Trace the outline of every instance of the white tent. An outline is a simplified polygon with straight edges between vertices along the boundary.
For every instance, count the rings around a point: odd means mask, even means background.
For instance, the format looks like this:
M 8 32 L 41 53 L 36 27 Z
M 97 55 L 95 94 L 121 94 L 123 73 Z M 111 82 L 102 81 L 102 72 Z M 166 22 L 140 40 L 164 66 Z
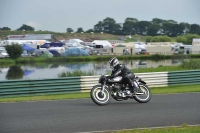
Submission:
M 92 44 L 97 45 L 102 45 L 104 49 L 105 48 L 112 48 L 112 46 L 110 42 L 106 40 L 94 40 L 92 43 Z
M 146 44 L 144 43 L 135 43 L 135 48 L 143 50 L 146 50 Z
M 85 42 L 79 39 L 71 39 L 66 42 L 71 43 L 80 43 Z

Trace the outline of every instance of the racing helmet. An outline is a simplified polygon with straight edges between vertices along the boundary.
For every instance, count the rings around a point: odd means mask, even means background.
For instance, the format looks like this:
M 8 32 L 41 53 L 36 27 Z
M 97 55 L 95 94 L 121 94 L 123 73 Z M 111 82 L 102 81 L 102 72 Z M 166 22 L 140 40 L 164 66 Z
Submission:
M 113 71 L 115 68 L 119 63 L 118 59 L 115 57 L 111 58 L 109 61 L 110 67 Z

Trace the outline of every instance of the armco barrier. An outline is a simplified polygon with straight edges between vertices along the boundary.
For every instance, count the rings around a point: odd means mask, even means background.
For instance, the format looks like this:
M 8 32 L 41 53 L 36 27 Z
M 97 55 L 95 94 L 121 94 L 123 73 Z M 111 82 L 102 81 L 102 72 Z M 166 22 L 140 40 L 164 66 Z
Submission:
M 168 86 L 168 72 L 154 72 L 150 73 L 135 73 L 135 75 L 141 78 L 147 83 L 149 87 L 155 87 L 164 86 Z M 98 80 L 100 76 L 100 75 L 96 76 L 81 76 L 81 92 L 86 92 L 90 91 L 93 86 L 98 84 Z
M 200 84 L 200 70 L 190 70 L 186 71 L 180 71 L 168 72 L 168 83 L 169 87 L 170 85 L 174 85 L 189 84 Z
M 0 87 L 0 97 L 16 96 L 20 96 L 25 95 L 25 96 L 30 95 L 50 94 L 60 94 L 67 93 L 80 92 L 81 87 L 80 86 L 80 77 L 68 77 L 66 78 L 60 78 L 50 79 L 32 80 L 24 80 L 0 81 L 1 86 Z
M 66 93 L 85 92 L 89 92 L 94 85 L 98 84 L 98 80 L 100 76 L 101 75 L 98 75 L 94 76 L 87 76 L 73 77 L 59 78 L 51 79 L 29 80 L 16 80 L 0 81 L 0 97 L 21 96 L 25 95 L 26 96 L 45 94 L 62 94 Z M 200 84 L 200 70 L 189 70 L 191 71 L 186 71 L 166 72 L 162 72 L 140 73 L 135 73 L 135 75 L 141 78 L 146 82 L 149 87 L 156 87 L 172 85 L 191 84 Z

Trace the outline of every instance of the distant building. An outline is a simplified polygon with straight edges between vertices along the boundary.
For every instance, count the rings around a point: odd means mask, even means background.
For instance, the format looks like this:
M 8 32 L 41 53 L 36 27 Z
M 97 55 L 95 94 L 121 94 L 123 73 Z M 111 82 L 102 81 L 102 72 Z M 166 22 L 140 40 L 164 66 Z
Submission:
M 200 54 L 200 38 L 194 38 L 192 44 L 192 54 Z
M 172 52 L 171 43 L 169 42 L 150 42 L 152 43 L 147 43 L 147 52 L 150 54 L 172 54 Z
M 25 35 L 9 35 L 7 36 L 7 40 L 46 40 L 51 42 L 55 42 L 58 40 L 51 34 L 27 34 Z

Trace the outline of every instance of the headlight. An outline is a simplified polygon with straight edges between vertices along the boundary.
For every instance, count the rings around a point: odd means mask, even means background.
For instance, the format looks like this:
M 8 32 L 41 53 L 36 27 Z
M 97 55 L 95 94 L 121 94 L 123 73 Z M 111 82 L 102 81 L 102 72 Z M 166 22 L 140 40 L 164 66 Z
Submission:
M 101 83 L 102 84 L 106 77 L 104 76 L 106 75 L 102 75 L 99 79 L 99 83 Z

